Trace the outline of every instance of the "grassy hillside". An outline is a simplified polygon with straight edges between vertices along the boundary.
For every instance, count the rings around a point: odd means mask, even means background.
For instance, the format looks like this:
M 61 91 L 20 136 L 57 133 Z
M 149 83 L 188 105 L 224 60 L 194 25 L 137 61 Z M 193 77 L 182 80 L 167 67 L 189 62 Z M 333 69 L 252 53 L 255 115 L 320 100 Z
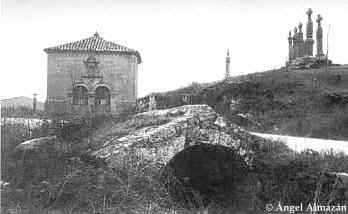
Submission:
M 192 103 L 206 103 L 213 107 L 217 111 L 223 114 L 242 126 L 253 131 L 309 137 L 326 138 L 344 140 L 348 140 L 348 66 L 331 66 L 326 73 L 325 68 L 319 69 L 303 70 L 291 71 L 287 72 L 282 69 L 257 73 L 231 78 L 230 80 L 209 84 L 193 84 L 187 87 L 161 94 L 166 106 L 182 105 L 181 94 L 193 94 Z

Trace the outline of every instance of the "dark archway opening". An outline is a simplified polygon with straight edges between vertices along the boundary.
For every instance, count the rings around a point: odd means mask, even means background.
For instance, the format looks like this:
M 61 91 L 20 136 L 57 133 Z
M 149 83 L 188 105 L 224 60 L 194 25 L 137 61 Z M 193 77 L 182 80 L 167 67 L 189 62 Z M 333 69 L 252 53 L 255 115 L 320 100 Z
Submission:
M 104 86 L 98 86 L 96 90 L 95 105 L 110 105 L 110 92 L 108 88 Z
M 213 204 L 224 207 L 230 207 L 249 206 L 251 199 L 251 194 L 255 182 L 249 172 L 248 166 L 242 158 L 231 148 L 219 145 L 207 144 L 199 144 L 187 148 L 175 155 L 164 168 L 161 175 L 161 178 L 173 199 L 186 207 L 191 208 L 204 207 Z
M 87 105 L 88 103 L 88 91 L 85 87 L 81 86 L 75 86 L 73 90 L 73 104 L 76 105 Z

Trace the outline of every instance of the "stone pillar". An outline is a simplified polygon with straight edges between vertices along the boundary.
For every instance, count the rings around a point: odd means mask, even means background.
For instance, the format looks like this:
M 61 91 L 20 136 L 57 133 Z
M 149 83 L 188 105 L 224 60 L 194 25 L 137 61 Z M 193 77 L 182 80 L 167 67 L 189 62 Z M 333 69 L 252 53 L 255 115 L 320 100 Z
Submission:
M 306 13 L 308 17 L 307 21 L 306 32 L 305 49 L 305 55 L 309 56 L 313 56 L 313 46 L 314 42 L 313 37 L 313 22 L 311 17 L 312 13 L 312 10 L 313 9 L 309 8 Z
M 321 15 L 319 13 L 316 21 L 318 24 L 317 30 L 316 33 L 316 42 L 317 52 L 316 56 L 318 57 L 322 57 L 324 55 L 323 52 L 323 30 L 321 24 L 322 19 L 323 19 Z
M 94 112 L 95 112 L 96 108 L 95 101 L 95 93 L 89 93 L 88 96 L 88 109 L 89 113 Z
M 288 41 L 288 45 L 289 51 L 288 55 L 289 61 L 288 59 L 289 63 L 292 59 L 293 61 L 294 56 L 293 49 L 293 39 L 291 35 L 291 31 L 289 31 Z
M 89 93 L 88 96 L 88 105 L 93 106 L 95 105 L 95 95 L 96 97 L 95 93 Z
M 298 40 L 298 36 L 297 27 L 294 28 L 293 44 L 293 58 L 296 59 L 299 55 Z
M 37 108 L 37 96 L 36 98 L 37 94 L 35 92 L 33 95 L 33 112 L 35 112 Z
M 230 78 L 230 61 L 229 50 L 227 50 L 226 63 L 225 80 L 226 79 Z
M 71 113 L 73 110 L 73 103 L 74 105 L 73 100 L 74 102 L 73 97 L 73 93 L 71 92 L 67 94 L 67 112 Z
M 298 28 L 299 32 L 298 33 L 298 55 L 299 57 L 303 57 L 305 55 L 304 50 L 304 40 L 303 36 L 302 27 L 303 26 L 302 23 L 299 23 Z

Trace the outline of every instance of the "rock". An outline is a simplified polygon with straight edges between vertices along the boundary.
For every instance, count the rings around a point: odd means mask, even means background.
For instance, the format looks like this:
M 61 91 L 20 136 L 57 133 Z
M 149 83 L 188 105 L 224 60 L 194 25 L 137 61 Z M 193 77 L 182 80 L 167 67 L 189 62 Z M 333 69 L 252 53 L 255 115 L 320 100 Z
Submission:
M 10 186 L 10 184 L 11 183 L 0 180 L 0 190 L 4 189 L 5 188 Z
M 18 151 L 24 151 L 35 150 L 40 149 L 46 146 L 56 146 L 54 145 L 57 141 L 57 137 L 55 136 L 50 136 L 48 137 L 44 137 L 32 139 L 21 143 L 15 148 Z
M 18 182 L 23 183 L 34 181 L 40 181 L 46 176 L 52 174 L 57 173 L 57 169 L 61 166 L 65 164 L 65 157 L 64 155 L 66 151 L 65 144 L 59 140 L 56 136 L 51 136 L 49 137 L 43 137 L 30 140 L 24 142 L 20 144 L 15 148 L 16 164 L 16 171 L 18 174 L 17 178 L 20 179 Z
M 21 143 L 15 147 L 15 153 L 18 158 L 18 160 L 22 160 L 24 161 L 27 159 L 32 159 L 33 162 L 34 160 L 41 161 L 47 161 L 52 157 L 56 156 L 64 152 L 66 148 L 65 147 L 64 143 L 63 143 L 55 136 L 51 136 L 47 137 L 43 137 L 29 140 Z
M 106 164 L 103 159 L 97 157 L 89 154 L 90 153 L 84 153 L 82 154 L 81 154 L 78 160 L 79 160 L 86 164 L 87 165 L 94 166 L 96 168 L 102 168 L 106 167 Z
M 338 172 L 334 174 L 341 180 L 342 184 L 344 184 L 348 189 L 348 173 Z

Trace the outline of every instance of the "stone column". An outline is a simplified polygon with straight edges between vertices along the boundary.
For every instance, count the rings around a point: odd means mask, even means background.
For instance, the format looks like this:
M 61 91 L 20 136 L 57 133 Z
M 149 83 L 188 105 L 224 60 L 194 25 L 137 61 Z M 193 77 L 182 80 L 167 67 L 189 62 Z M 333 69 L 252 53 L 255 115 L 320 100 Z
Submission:
M 37 108 L 37 96 L 36 98 L 37 94 L 35 92 L 33 95 L 33 112 L 35 112 Z
M 95 103 L 95 93 L 89 93 L 88 96 L 88 110 L 91 114 L 91 112 L 95 112 L 96 108 Z
M 299 55 L 298 40 L 298 36 L 297 27 L 294 28 L 293 44 L 293 58 L 296 59 Z
M 318 24 L 317 30 L 316 33 L 316 42 L 317 52 L 316 56 L 318 57 L 322 57 L 324 55 L 323 52 L 323 30 L 321 24 L 322 19 L 323 19 L 321 15 L 319 13 L 316 21 Z
M 310 8 L 309 8 L 306 13 L 308 17 L 306 29 L 306 33 L 305 48 L 306 50 L 305 55 L 309 56 L 313 56 L 313 46 L 314 42 L 313 37 L 313 22 L 311 17 L 312 13 L 312 9 Z
M 227 50 L 226 63 L 225 80 L 226 78 L 227 80 L 230 76 L 230 61 L 229 50 Z
M 304 51 L 305 53 L 304 48 L 304 41 L 303 37 L 302 26 L 303 26 L 301 22 L 300 22 L 298 26 L 298 31 L 299 29 L 298 36 L 298 55 L 299 57 L 303 57 L 305 55 Z
M 294 57 L 293 48 L 293 39 L 291 35 L 291 31 L 289 31 L 288 41 L 289 51 L 288 55 L 289 59 L 289 63 Z
M 95 93 L 89 93 L 88 96 L 88 105 L 93 106 L 95 105 L 95 95 L 96 97 Z

